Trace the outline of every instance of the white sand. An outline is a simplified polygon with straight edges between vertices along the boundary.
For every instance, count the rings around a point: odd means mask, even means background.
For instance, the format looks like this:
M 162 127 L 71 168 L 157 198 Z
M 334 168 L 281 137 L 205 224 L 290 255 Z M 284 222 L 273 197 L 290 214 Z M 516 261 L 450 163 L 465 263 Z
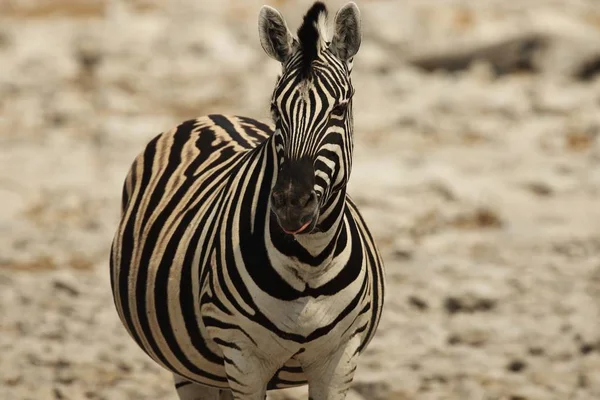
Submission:
M 360 206 L 385 256 L 388 283 L 387 306 L 377 335 L 361 361 L 351 399 L 592 400 L 600 396 L 600 79 L 578 83 L 567 75 L 600 41 L 600 8 L 595 0 L 506 2 L 502 1 L 364 1 L 360 3 L 365 34 L 354 72 L 356 136 L 355 160 L 350 192 Z M 179 0 L 164 8 L 158 0 L 94 3 L 81 0 L 35 0 L 11 7 L 0 1 L 0 399 L 176 399 L 169 376 L 140 351 L 122 328 L 114 310 L 108 283 L 108 248 L 119 213 L 121 185 L 131 161 L 151 137 L 185 119 L 213 112 L 233 113 L 263 118 L 268 116 L 268 99 L 279 67 L 263 53 L 258 41 L 256 18 L 261 2 Z M 411 54 L 493 41 L 527 32 L 553 34 L 552 46 L 539 60 L 543 73 L 492 78 L 485 65 L 457 75 L 423 74 L 402 62 Z M 274 1 L 295 28 L 310 1 Z M 302 399 L 305 388 L 283 398 Z M 47 3 L 63 15 L 48 16 Z

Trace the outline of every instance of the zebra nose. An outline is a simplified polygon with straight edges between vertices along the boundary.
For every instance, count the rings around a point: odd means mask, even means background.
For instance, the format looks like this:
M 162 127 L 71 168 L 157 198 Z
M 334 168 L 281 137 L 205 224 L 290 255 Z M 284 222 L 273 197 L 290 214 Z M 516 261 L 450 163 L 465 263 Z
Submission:
M 317 202 L 317 195 L 314 190 L 308 193 L 301 194 L 286 192 L 273 191 L 271 198 L 271 202 L 273 210 L 288 210 L 302 213 L 304 210 L 313 212 Z

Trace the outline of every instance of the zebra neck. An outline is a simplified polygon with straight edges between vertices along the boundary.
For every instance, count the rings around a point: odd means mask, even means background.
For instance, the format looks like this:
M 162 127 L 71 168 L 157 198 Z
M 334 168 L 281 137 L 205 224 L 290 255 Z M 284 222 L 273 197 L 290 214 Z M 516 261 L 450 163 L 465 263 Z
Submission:
M 343 217 L 345 208 L 345 198 L 346 200 L 345 190 L 340 190 L 334 194 L 327 204 L 322 207 L 317 226 L 314 232 L 304 235 L 297 235 L 296 241 L 310 253 L 316 256 L 329 248 L 333 251 L 336 247 L 331 245 L 336 242 L 342 228 Z

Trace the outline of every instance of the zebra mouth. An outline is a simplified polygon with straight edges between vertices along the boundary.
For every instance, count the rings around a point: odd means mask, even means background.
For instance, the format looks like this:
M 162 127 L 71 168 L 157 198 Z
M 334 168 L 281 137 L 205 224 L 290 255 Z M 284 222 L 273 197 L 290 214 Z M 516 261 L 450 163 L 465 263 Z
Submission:
M 309 219 L 308 221 L 303 224 L 300 228 L 294 231 L 289 231 L 282 227 L 282 229 L 285 233 L 294 235 L 297 234 L 301 233 L 304 231 L 312 224 L 313 220 L 314 219 Z
M 313 231 L 317 227 L 319 216 L 319 205 L 317 196 L 313 193 L 312 197 L 304 205 L 294 204 L 287 204 L 277 207 L 277 199 L 272 199 L 271 204 L 271 212 L 274 218 L 276 218 L 277 224 L 283 233 L 291 235 L 307 234 Z

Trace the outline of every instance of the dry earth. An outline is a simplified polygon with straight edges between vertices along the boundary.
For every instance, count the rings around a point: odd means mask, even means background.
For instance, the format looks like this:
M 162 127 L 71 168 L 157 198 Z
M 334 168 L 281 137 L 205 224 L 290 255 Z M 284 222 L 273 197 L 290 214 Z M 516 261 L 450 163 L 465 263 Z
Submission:
M 394 400 L 417 399 L 600 400 L 600 79 L 589 74 L 587 81 L 574 78 L 583 65 L 593 66 L 600 47 L 600 5 L 595 0 L 466 1 L 441 0 L 371 1 L 360 1 L 365 31 L 363 45 L 355 65 L 356 155 L 350 192 L 361 207 L 384 254 L 389 288 L 384 319 L 358 370 L 352 399 Z M 133 157 L 151 137 L 185 119 L 216 111 L 267 118 L 268 98 L 279 66 L 261 51 L 255 21 L 261 1 L 169 1 L 0 0 L 0 400 L 79 399 L 176 399 L 169 377 L 137 348 L 118 322 L 109 291 L 107 253 L 118 216 L 120 186 Z M 516 38 L 518 44 L 485 50 L 491 64 L 476 62 L 456 73 L 424 72 L 435 60 Z M 310 2 L 274 0 L 294 28 Z M 519 45 L 518 38 L 542 34 L 544 45 L 533 49 Z M 527 58 L 531 71 L 513 73 L 514 56 Z M 304 390 L 273 394 L 279 399 L 303 398 Z

